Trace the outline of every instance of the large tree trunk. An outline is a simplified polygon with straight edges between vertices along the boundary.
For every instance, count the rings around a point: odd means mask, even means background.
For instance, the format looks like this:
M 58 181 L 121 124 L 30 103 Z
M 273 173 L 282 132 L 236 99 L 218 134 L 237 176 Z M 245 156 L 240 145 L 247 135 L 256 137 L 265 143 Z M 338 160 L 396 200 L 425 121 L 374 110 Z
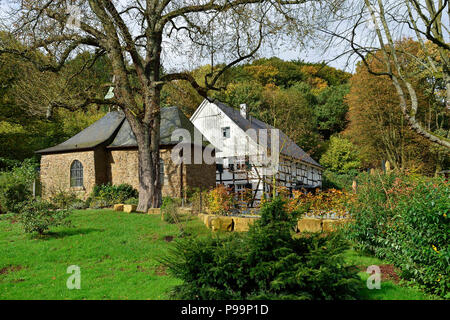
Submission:
M 148 55 L 149 67 L 145 76 L 147 81 L 141 81 L 142 89 L 144 96 L 144 107 L 143 118 L 139 121 L 141 129 L 138 136 L 136 136 L 138 144 L 139 174 L 139 203 L 137 209 L 140 212 L 147 212 L 149 208 L 157 208 L 161 206 L 162 200 L 162 191 L 160 175 L 160 123 L 161 119 L 160 108 L 160 87 L 154 84 L 160 80 L 160 60 L 162 39 L 161 34 L 156 34 L 151 38 L 155 41 L 149 41 L 148 47 L 149 49 Z
M 159 120 L 155 120 L 154 127 L 158 127 L 151 130 L 151 126 L 146 126 L 139 138 L 137 136 L 138 146 L 138 157 L 139 179 L 139 203 L 137 209 L 138 212 L 147 212 L 149 208 L 155 208 L 160 207 L 162 199 L 161 191 L 160 174 L 159 140 Z

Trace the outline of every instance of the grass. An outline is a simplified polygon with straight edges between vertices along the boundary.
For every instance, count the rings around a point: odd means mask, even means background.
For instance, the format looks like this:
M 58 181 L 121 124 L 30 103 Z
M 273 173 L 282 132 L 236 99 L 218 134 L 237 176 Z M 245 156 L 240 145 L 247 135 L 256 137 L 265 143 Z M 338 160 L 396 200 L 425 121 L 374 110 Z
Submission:
M 167 290 L 180 281 L 168 275 L 158 261 L 159 257 L 164 256 L 170 244 L 163 239 L 167 236 L 178 236 L 178 228 L 161 221 L 160 216 L 129 214 L 107 210 L 76 211 L 71 219 L 76 228 L 55 228 L 52 234 L 40 239 L 24 234 L 19 223 L 12 224 L 9 220 L 0 221 L 0 299 L 167 299 Z M 67 269 L 71 264 L 81 267 L 81 290 L 67 290 L 66 283 L 68 278 Z M 197 219 L 192 219 L 188 225 L 188 231 L 197 234 L 205 234 L 210 231 Z
M 159 215 L 130 214 L 108 210 L 85 210 L 75 212 L 71 219 L 75 228 L 62 227 L 53 229 L 51 234 L 41 238 L 34 238 L 24 233 L 20 225 L 0 216 L 0 299 L 167 299 L 168 290 L 180 281 L 167 274 L 159 259 L 166 254 L 172 243 L 165 240 L 167 236 L 177 237 L 179 233 L 177 226 L 168 224 L 162 221 Z M 388 281 L 382 282 L 380 290 L 368 290 L 365 284 L 369 274 L 360 271 L 361 283 L 361 296 L 365 299 L 401 299 L 420 300 L 433 298 L 416 289 L 407 287 Z M 374 264 L 387 264 L 375 258 L 359 254 L 352 250 L 345 252 L 346 262 L 364 267 Z M 81 270 L 81 290 L 68 290 L 66 284 L 68 279 L 67 268 L 72 265 L 78 265 Z M 210 231 L 196 218 L 190 218 L 186 230 L 195 236 L 207 235 Z
M 361 299 L 368 300 L 429 300 L 438 299 L 438 297 L 432 296 L 425 293 L 416 288 L 409 287 L 407 284 L 401 281 L 399 283 L 395 283 L 392 281 L 381 281 L 381 289 L 368 289 L 366 283 L 370 275 L 364 271 L 360 271 L 358 274 L 363 282 L 360 290 Z M 355 265 L 366 271 L 369 265 L 375 265 L 379 266 L 388 264 L 388 263 L 377 258 L 357 252 L 353 250 L 347 250 L 344 256 L 347 263 Z

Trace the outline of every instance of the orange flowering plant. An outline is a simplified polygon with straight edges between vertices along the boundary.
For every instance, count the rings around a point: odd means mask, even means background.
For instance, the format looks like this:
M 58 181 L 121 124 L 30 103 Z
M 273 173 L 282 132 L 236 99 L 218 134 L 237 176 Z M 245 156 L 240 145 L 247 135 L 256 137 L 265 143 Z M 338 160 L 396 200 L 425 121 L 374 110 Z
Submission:
M 353 194 L 343 191 L 335 189 L 328 189 L 330 190 L 318 192 L 316 195 L 310 193 L 303 196 L 305 197 L 304 201 L 310 203 L 310 212 L 316 215 L 323 215 L 329 213 L 333 213 L 341 217 L 347 216 L 348 209 L 348 205 L 354 198 Z
M 286 211 L 290 213 L 295 212 L 317 215 L 324 215 L 328 213 L 334 213 L 338 216 L 343 217 L 347 216 L 348 206 L 354 199 L 354 195 L 344 191 L 334 189 L 330 189 L 326 191 L 319 191 L 315 194 L 311 193 L 306 193 L 299 190 L 293 190 L 291 195 L 288 188 L 281 186 L 277 186 L 277 193 L 286 203 Z M 269 199 L 263 199 L 262 203 L 267 202 Z
M 210 191 L 207 196 L 209 210 L 214 214 L 224 215 L 228 215 L 232 210 L 235 206 L 235 201 L 233 195 L 232 189 L 227 187 L 222 184 L 220 184 Z

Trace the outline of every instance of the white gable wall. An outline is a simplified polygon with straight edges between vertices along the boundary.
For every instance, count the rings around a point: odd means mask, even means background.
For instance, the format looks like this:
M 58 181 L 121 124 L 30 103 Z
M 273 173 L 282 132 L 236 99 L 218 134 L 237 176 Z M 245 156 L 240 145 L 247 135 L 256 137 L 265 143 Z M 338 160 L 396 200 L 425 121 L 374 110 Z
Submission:
M 237 157 L 241 156 L 262 154 L 264 151 L 247 135 L 245 131 L 240 128 L 237 124 L 226 115 L 213 103 L 205 100 L 190 119 L 194 125 L 216 149 L 216 158 L 222 158 Z M 226 127 L 230 127 L 230 138 L 223 138 L 221 129 Z
M 211 143 L 216 149 L 216 163 L 223 164 L 223 172 L 216 171 L 216 184 L 224 184 L 235 189 L 241 189 L 243 185 L 251 185 L 254 193 L 257 205 L 262 196 L 263 192 L 269 192 L 269 184 L 271 184 L 271 178 L 262 176 L 263 168 L 253 167 L 249 170 L 245 170 L 238 168 L 237 163 L 243 163 L 245 156 L 260 155 L 265 153 L 265 149 L 261 147 L 254 141 L 232 120 L 225 114 L 213 103 L 205 100 L 199 107 L 190 119 L 194 125 Z M 276 176 L 277 184 L 292 188 L 298 182 L 300 182 L 317 187 L 321 187 L 322 182 L 321 169 L 301 161 L 294 161 L 284 158 L 280 158 L 279 171 Z M 230 138 L 223 138 L 221 130 L 225 127 L 230 127 Z M 231 170 L 229 164 L 235 164 Z

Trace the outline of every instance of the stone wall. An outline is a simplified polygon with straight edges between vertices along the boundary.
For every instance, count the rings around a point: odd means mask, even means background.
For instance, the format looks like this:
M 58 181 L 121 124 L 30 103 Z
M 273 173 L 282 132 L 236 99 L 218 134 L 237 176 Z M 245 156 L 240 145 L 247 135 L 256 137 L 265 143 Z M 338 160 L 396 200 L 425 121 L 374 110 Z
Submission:
M 121 150 L 111 150 L 108 154 L 107 170 L 108 180 L 114 185 L 126 183 L 132 186 L 136 189 L 139 190 L 138 165 L 138 155 L 137 150 L 133 149 L 125 149 Z
M 182 189 L 200 187 L 205 189 L 215 187 L 215 164 L 211 165 L 201 164 L 197 165 L 193 164 L 183 164 L 181 167 L 172 162 L 171 153 L 172 148 L 166 148 L 160 150 L 160 156 L 164 163 L 164 181 L 162 189 L 163 196 L 181 197 L 182 193 Z M 119 150 L 111 150 L 109 154 L 108 168 L 108 179 L 113 184 L 128 183 L 138 190 L 139 188 L 138 165 L 138 154 L 136 149 L 123 149 Z
M 109 182 L 108 169 L 109 165 L 108 167 L 109 153 L 104 149 L 106 148 L 98 148 L 94 151 L 95 165 L 95 170 L 96 184 L 105 184 Z
M 43 198 L 47 199 L 53 195 L 61 191 L 74 191 L 78 197 L 86 199 L 96 184 L 103 184 L 110 182 L 115 185 L 126 183 L 139 190 L 138 160 L 138 154 L 137 149 L 106 150 L 101 147 L 93 151 L 73 152 L 45 155 L 41 157 L 41 171 L 42 193 Z M 201 164 L 197 165 L 191 164 L 179 166 L 174 164 L 171 158 L 171 148 L 161 149 L 160 155 L 164 162 L 164 181 L 162 191 L 163 196 L 181 197 L 182 193 L 182 189 L 185 190 L 189 187 L 199 187 L 205 189 L 210 188 L 215 186 L 215 164 L 211 165 Z M 83 187 L 70 187 L 70 169 L 71 165 L 74 160 L 79 160 L 83 166 Z
M 96 183 L 95 164 L 95 151 L 85 151 L 83 152 L 73 152 L 56 154 L 42 155 L 40 176 L 42 187 L 42 198 L 47 199 L 59 192 L 64 191 L 73 191 L 81 198 L 86 198 L 93 188 Z M 83 166 L 83 187 L 70 187 L 70 169 L 74 160 L 77 160 L 81 162 Z
M 108 179 L 114 184 L 128 183 L 136 189 L 139 190 L 138 158 L 138 151 L 135 149 L 122 149 L 120 150 L 111 150 L 109 153 L 109 160 Z M 180 190 L 181 192 L 180 184 L 182 180 L 180 177 L 180 168 L 171 161 L 170 153 L 168 149 L 164 149 L 160 151 L 160 156 L 164 163 L 164 181 L 162 191 L 163 196 L 167 196 L 180 197 Z

